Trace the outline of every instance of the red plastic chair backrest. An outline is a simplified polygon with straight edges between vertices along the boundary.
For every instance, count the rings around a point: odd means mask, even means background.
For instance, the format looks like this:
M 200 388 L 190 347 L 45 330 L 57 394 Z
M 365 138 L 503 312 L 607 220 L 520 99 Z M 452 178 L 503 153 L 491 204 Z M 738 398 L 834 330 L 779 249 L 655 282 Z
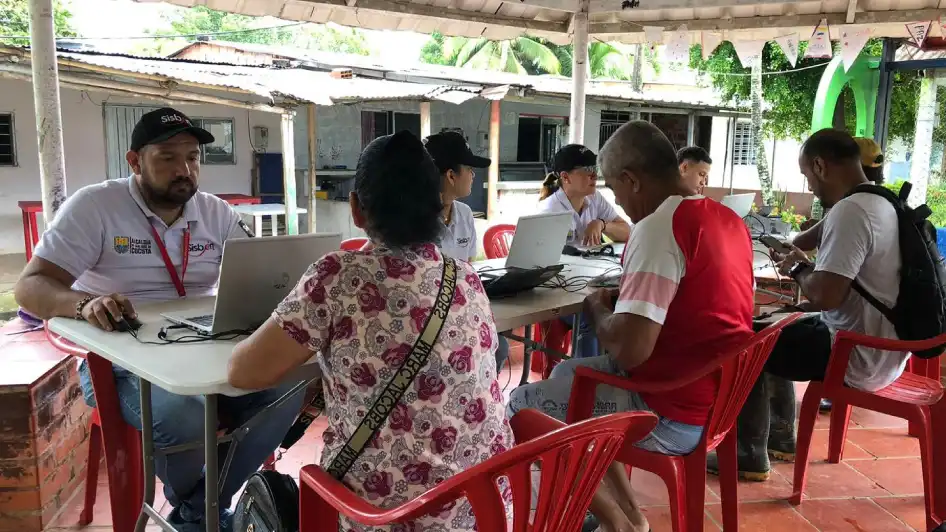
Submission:
M 535 410 L 522 410 L 511 421 L 518 445 L 443 482 L 415 499 L 395 508 L 382 509 L 365 502 L 317 466 L 306 466 L 301 473 L 302 532 L 316 532 L 310 526 L 337 522 L 338 509 L 355 521 L 370 526 L 378 526 L 409 521 L 425 516 L 462 497 L 470 502 L 478 531 L 508 531 L 502 490 L 497 483 L 504 477 L 513 500 L 513 532 L 558 532 L 579 530 L 595 490 L 624 442 L 638 441 L 656 426 L 656 416 L 642 412 L 614 414 L 567 426 Z M 530 521 L 532 494 L 532 465 L 541 464 L 541 478 L 536 509 Z M 533 439 L 528 436 L 543 434 Z
M 360 237 L 356 237 L 341 241 L 340 249 L 343 251 L 359 251 L 369 240 L 368 238 Z
M 506 224 L 500 224 L 488 228 L 484 235 L 483 243 L 485 255 L 489 259 L 493 259 L 504 258 L 508 256 L 510 245 L 516 229 L 516 225 Z
M 744 345 L 728 355 L 720 368 L 720 382 L 717 396 L 704 431 L 704 437 L 709 450 L 714 449 L 723 439 L 735 423 L 741 409 L 761 373 L 782 330 L 804 315 L 800 313 L 788 314 L 777 322 L 752 336 Z
M 49 343 L 64 353 L 84 359 L 87 358 L 88 351 L 78 346 L 56 334 L 50 331 L 48 321 L 44 321 L 44 332 Z

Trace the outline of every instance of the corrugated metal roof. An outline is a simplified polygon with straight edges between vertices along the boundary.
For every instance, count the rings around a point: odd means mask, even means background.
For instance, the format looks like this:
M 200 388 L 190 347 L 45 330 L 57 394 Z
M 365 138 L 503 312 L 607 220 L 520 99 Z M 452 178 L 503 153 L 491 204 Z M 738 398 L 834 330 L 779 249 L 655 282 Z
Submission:
M 384 64 L 378 58 L 348 54 L 333 53 L 279 46 L 214 41 L 210 43 L 198 42 L 181 49 L 175 55 L 192 46 L 215 46 L 259 54 L 271 55 L 298 61 L 304 65 L 327 70 L 344 67 L 356 69 L 356 74 L 396 81 L 443 83 L 478 86 L 476 87 L 507 85 L 543 95 L 561 97 L 570 95 L 572 91 L 572 79 L 558 76 L 531 76 L 500 72 L 422 63 L 415 61 L 405 61 L 396 65 Z M 589 97 L 650 104 L 722 108 L 726 107 L 713 90 L 688 87 L 678 90 L 648 88 L 645 83 L 644 92 L 634 91 L 628 82 L 621 81 L 591 80 L 586 92 Z
M 699 2 L 691 0 L 590 0 L 590 33 L 603 38 L 628 42 L 642 42 L 644 25 L 661 26 L 670 31 L 685 23 L 697 43 L 700 31 L 719 31 L 729 38 L 770 39 L 796 31 L 806 38 L 823 16 L 833 26 L 852 23 L 869 27 L 874 36 L 908 37 L 903 23 L 918 20 L 937 20 L 942 13 L 938 2 L 930 0 L 831 0 L 791 2 L 782 0 L 710 0 Z M 570 41 L 569 21 L 581 0 L 226 0 L 168 0 L 172 4 L 188 7 L 203 5 L 213 9 L 255 16 L 271 16 L 284 19 L 320 23 L 332 22 L 347 26 L 369 29 L 410 31 L 428 34 L 438 32 L 448 35 L 505 40 L 527 33 L 562 44 Z
M 183 86 L 187 83 L 199 84 L 208 88 L 230 88 L 267 99 L 272 104 L 285 100 L 326 105 L 372 101 L 409 100 L 438 100 L 457 104 L 480 95 L 485 88 L 511 86 L 514 93 L 565 98 L 571 94 L 572 82 L 569 78 L 553 76 L 526 76 L 431 65 L 407 70 L 382 71 L 388 79 L 373 79 L 357 76 L 352 79 L 335 79 L 327 72 L 301 68 L 267 68 L 149 57 L 58 51 L 63 72 L 93 70 L 84 66 L 106 69 L 103 75 L 120 76 L 124 72 L 155 77 L 157 81 L 187 82 L 177 89 L 197 92 L 201 89 Z M 648 105 L 708 108 L 725 108 L 711 90 L 681 92 L 669 90 L 638 92 L 633 90 L 628 82 L 590 82 L 587 92 L 588 98 Z M 21 49 L 0 48 L 0 65 L 4 55 L 28 58 L 29 52 Z
M 59 51 L 58 57 L 69 62 L 63 69 L 83 70 L 83 64 L 131 74 L 139 74 L 214 87 L 235 89 L 268 99 L 273 102 L 283 99 L 327 105 L 365 101 L 403 100 L 440 100 L 455 103 L 478 96 L 482 86 L 458 86 L 447 84 L 410 83 L 376 79 L 335 79 L 328 73 L 294 68 L 282 69 L 239 66 L 156 58 L 65 52 Z M 0 49 L 0 59 L 5 54 L 29 58 L 26 50 Z

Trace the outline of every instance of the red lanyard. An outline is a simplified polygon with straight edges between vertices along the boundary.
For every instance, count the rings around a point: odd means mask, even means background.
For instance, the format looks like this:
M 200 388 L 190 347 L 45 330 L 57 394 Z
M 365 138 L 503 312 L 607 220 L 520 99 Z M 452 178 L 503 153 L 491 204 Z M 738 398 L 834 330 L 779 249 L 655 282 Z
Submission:
M 186 292 L 183 281 L 188 265 L 190 236 L 189 227 L 185 228 L 183 234 L 182 257 L 182 268 L 179 276 L 170 258 L 163 240 L 158 234 L 155 228 L 149 223 L 153 237 L 163 259 L 165 266 L 180 297 L 186 297 Z

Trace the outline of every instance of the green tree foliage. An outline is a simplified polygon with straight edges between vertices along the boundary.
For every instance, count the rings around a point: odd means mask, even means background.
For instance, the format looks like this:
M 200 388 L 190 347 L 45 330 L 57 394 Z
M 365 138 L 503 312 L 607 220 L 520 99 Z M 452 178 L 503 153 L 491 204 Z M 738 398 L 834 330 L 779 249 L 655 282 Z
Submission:
M 543 39 L 526 36 L 507 41 L 492 41 L 485 39 L 471 39 L 460 37 L 448 37 L 435 32 L 421 50 L 421 61 L 427 63 L 492 70 L 531 75 L 551 74 L 571 76 L 573 47 L 557 45 Z M 634 65 L 628 52 L 612 43 L 596 42 L 589 45 L 589 63 L 592 77 L 616 79 L 630 79 Z
M 28 36 L 30 32 L 30 18 L 28 0 L 0 0 L 0 35 L 7 36 Z M 75 37 L 76 33 L 71 24 L 72 14 L 62 2 L 55 0 L 54 5 L 54 23 L 57 37 Z M 24 46 L 29 44 L 29 39 L 1 39 L 0 44 Z
M 824 70 L 820 68 L 800 69 L 828 62 L 823 59 L 801 59 L 807 46 L 806 42 L 800 43 L 799 60 L 794 70 L 776 42 L 768 42 L 764 48 L 762 62 L 764 72 L 788 72 L 763 76 L 763 97 L 765 104 L 763 132 L 777 138 L 804 138 L 809 133 L 814 103 L 814 98 Z M 731 43 L 725 41 L 706 61 L 702 59 L 700 46 L 696 45 L 690 49 L 690 66 L 705 75 L 727 103 L 747 105 L 750 97 L 750 69 L 742 67 Z M 910 71 L 895 72 L 888 136 L 911 142 L 914 134 L 919 82 L 918 73 Z M 845 122 L 852 131 L 855 114 L 853 98 L 845 97 Z M 882 41 L 874 38 L 864 47 L 863 54 L 879 57 L 882 49 Z
M 239 32 L 213 36 L 214 40 L 269 45 L 283 45 L 339 53 L 370 55 L 371 51 L 363 33 L 357 30 L 333 25 L 291 25 L 284 28 L 272 28 L 276 24 L 272 20 L 240 15 L 209 9 L 203 6 L 196 6 L 189 9 L 180 9 L 165 17 L 171 28 L 154 31 L 154 35 L 201 35 L 218 34 L 222 32 Z M 244 31 L 263 27 L 271 27 L 261 31 Z

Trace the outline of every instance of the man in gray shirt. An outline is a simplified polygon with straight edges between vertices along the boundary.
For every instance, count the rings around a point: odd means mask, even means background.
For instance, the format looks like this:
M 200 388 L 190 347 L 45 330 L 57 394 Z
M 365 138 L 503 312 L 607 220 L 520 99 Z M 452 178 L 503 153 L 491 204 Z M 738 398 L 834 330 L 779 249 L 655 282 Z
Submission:
M 893 308 L 899 293 L 901 261 L 897 213 L 887 199 L 870 193 L 851 193 L 858 186 L 869 182 L 863 171 L 859 146 L 849 134 L 840 130 L 826 129 L 813 134 L 800 149 L 799 164 L 811 190 L 829 211 L 823 223 L 817 261 L 813 262 L 801 249 L 794 246 L 789 254 L 776 256 L 781 274 L 792 276 L 807 300 L 805 309 L 819 312 L 795 323 L 783 331 L 765 367 L 767 373 L 794 381 L 823 380 L 830 356 L 833 337 L 838 330 L 846 330 L 881 338 L 897 338 L 894 326 L 852 287 L 855 280 L 883 304 Z M 740 475 L 751 480 L 763 480 L 768 477 L 767 450 L 775 456 L 794 458 L 794 426 L 788 427 L 774 441 L 769 432 L 769 403 L 764 378 L 760 378 L 741 412 L 738 427 Z M 852 354 L 844 381 L 850 387 L 867 391 L 882 389 L 897 380 L 905 369 L 908 354 L 857 347 Z M 794 403 L 794 396 L 777 398 Z M 710 471 L 717 469 L 714 459 L 710 464 Z

